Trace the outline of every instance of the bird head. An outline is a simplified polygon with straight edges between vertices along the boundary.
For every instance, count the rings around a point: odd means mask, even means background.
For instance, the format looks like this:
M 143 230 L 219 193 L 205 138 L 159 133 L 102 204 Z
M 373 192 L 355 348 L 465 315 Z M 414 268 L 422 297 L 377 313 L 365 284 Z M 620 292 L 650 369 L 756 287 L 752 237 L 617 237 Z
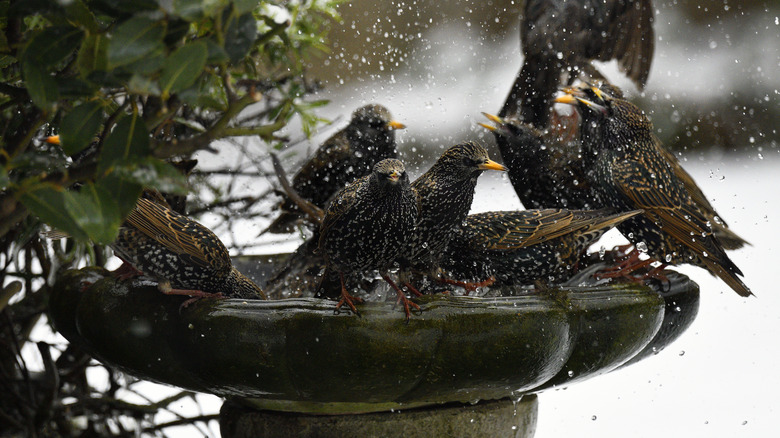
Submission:
M 459 180 L 464 180 L 478 177 L 483 171 L 488 170 L 507 171 L 506 167 L 494 161 L 490 160 L 486 149 L 480 145 L 474 142 L 466 142 L 454 146 L 448 149 L 437 161 L 432 168 L 432 170 L 443 172 L 451 178 Z
M 386 182 L 392 185 L 396 185 L 401 181 L 408 181 L 408 177 L 404 165 L 400 160 L 394 159 L 385 159 L 378 162 L 374 165 L 373 172 L 379 177 L 381 181 Z
M 370 104 L 359 108 L 353 112 L 351 123 L 363 129 L 388 130 L 404 129 L 405 125 L 397 121 L 393 120 L 389 110 L 384 106 L 377 104 Z
M 566 94 L 555 99 L 556 102 L 574 105 L 579 109 L 583 117 L 582 132 L 585 139 L 595 136 L 622 139 L 652 136 L 652 125 L 649 119 L 641 109 L 624 99 L 620 88 L 607 84 L 596 86 L 584 84 L 576 87 L 569 87 L 562 90 Z

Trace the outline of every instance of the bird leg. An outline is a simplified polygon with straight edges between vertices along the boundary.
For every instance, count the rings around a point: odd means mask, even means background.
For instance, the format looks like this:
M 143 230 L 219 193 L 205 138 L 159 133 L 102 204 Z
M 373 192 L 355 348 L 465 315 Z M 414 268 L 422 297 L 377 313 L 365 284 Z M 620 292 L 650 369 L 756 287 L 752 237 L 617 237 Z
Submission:
M 360 314 L 357 309 L 354 303 L 362 303 L 363 299 L 350 295 L 345 286 L 344 275 L 340 271 L 339 274 L 341 285 L 341 299 L 338 303 L 336 307 L 336 312 L 346 303 L 355 314 L 359 316 Z
M 396 292 L 398 296 L 398 300 L 396 304 L 401 303 L 403 304 L 406 316 L 406 322 L 408 323 L 410 319 L 411 314 L 410 309 L 410 305 L 416 309 L 421 311 L 420 306 L 408 299 L 403 291 L 390 278 L 386 273 L 381 273 L 382 277 Z M 409 290 L 417 290 L 413 288 Z M 419 293 L 419 291 L 416 292 Z
M 408 282 L 404 282 L 403 285 L 413 294 L 417 297 L 420 297 L 424 295 L 415 287 L 410 283 Z
M 312 224 L 319 226 L 321 224 L 325 214 L 323 210 L 309 201 L 301 197 L 297 192 L 290 184 L 287 178 L 286 173 L 277 155 L 271 152 L 271 156 L 275 173 L 280 184 L 285 193 L 288 197 L 300 210 L 306 214 Z
M 158 284 L 158 290 L 164 294 L 169 295 L 183 295 L 191 297 L 180 305 L 180 309 L 185 308 L 197 301 L 204 298 L 224 299 L 228 297 L 221 293 L 208 293 L 200 290 L 192 289 L 184 289 L 172 288 L 170 281 L 166 279 L 167 280 L 160 280 Z
M 122 281 L 126 280 L 143 275 L 143 272 L 137 269 L 131 264 L 126 261 L 122 259 L 123 263 L 115 270 L 111 272 L 118 280 Z
M 447 284 L 453 285 L 461 287 L 465 289 L 465 295 L 467 295 L 481 287 L 487 287 L 493 284 L 496 280 L 494 276 L 492 276 L 487 279 L 480 282 L 471 282 L 461 281 L 440 277 L 436 280 L 442 283 Z

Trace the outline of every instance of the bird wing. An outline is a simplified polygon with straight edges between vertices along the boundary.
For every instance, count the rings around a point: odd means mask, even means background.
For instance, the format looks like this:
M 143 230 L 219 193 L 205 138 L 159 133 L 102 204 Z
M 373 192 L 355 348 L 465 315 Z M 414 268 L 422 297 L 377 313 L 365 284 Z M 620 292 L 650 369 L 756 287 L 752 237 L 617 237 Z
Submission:
M 621 69 L 641 90 L 646 85 L 654 50 L 653 12 L 651 0 L 636 0 L 632 1 L 618 0 L 609 0 L 602 5 L 595 7 L 599 9 L 604 8 L 604 11 L 593 15 L 591 19 L 600 21 L 591 23 L 588 27 L 602 33 L 600 38 L 590 30 L 591 38 L 583 43 L 588 44 L 588 58 L 606 62 L 612 59 L 617 59 Z M 603 29 L 603 23 L 607 24 L 607 28 Z
M 229 269 L 232 265 L 227 248 L 212 231 L 200 224 L 186 217 L 147 199 L 141 198 L 126 219 L 126 223 L 134 227 L 147 236 L 194 265 L 219 271 L 225 268 Z
M 645 216 L 662 227 L 664 232 L 670 235 L 682 244 L 698 254 L 706 253 L 714 255 L 723 252 L 712 236 L 711 227 L 707 224 L 707 220 L 685 190 L 683 184 L 674 178 L 671 168 L 652 176 L 645 165 L 632 159 L 614 163 L 612 170 L 613 181 L 618 192 L 627 198 L 634 207 L 645 211 Z
M 365 185 L 370 175 L 368 175 L 354 181 L 343 188 L 336 194 L 328 206 L 320 227 L 319 247 L 321 248 L 323 243 L 334 224 L 338 222 L 343 216 L 354 204 L 357 198 L 357 194 L 361 187 Z
M 561 231 L 571 223 L 572 215 L 570 211 L 549 209 L 547 210 L 530 210 L 515 212 L 496 212 L 473 215 L 467 218 L 467 225 L 471 231 L 471 239 L 476 246 L 489 250 L 514 250 L 543 242 L 561 235 Z
M 322 204 L 313 199 L 316 194 L 322 191 L 321 183 L 327 175 L 336 174 L 342 172 L 344 164 L 350 162 L 353 153 L 348 140 L 344 131 L 342 130 L 331 137 L 306 161 L 293 178 L 292 185 L 299 195 L 305 199 L 310 200 L 320 207 Z

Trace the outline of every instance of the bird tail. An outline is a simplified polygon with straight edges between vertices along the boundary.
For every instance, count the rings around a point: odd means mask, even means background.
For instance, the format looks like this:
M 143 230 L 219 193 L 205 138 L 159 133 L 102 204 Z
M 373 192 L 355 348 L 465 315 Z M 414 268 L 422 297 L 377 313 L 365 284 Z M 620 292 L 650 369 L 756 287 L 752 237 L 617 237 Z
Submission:
M 712 224 L 713 234 L 721 244 L 724 249 L 729 250 L 735 250 L 751 244 L 725 226 L 714 222 Z
M 726 257 L 725 263 L 706 257 L 701 258 L 704 264 L 711 273 L 721 279 L 730 287 L 742 297 L 746 297 L 754 295 L 740 277 L 742 273 L 739 269 L 724 253 L 725 259 Z

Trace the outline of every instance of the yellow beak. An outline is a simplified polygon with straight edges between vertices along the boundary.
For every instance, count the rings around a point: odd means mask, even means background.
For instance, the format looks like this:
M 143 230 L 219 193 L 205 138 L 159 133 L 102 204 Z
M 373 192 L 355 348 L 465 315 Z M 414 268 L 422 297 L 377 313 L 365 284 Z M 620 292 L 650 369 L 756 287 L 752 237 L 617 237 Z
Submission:
M 403 129 L 407 126 L 397 121 L 393 120 L 389 122 L 388 122 L 387 126 L 392 129 Z
M 498 163 L 488 159 L 486 162 L 479 164 L 478 168 L 482 170 L 490 170 L 503 171 L 507 171 L 506 167 Z

